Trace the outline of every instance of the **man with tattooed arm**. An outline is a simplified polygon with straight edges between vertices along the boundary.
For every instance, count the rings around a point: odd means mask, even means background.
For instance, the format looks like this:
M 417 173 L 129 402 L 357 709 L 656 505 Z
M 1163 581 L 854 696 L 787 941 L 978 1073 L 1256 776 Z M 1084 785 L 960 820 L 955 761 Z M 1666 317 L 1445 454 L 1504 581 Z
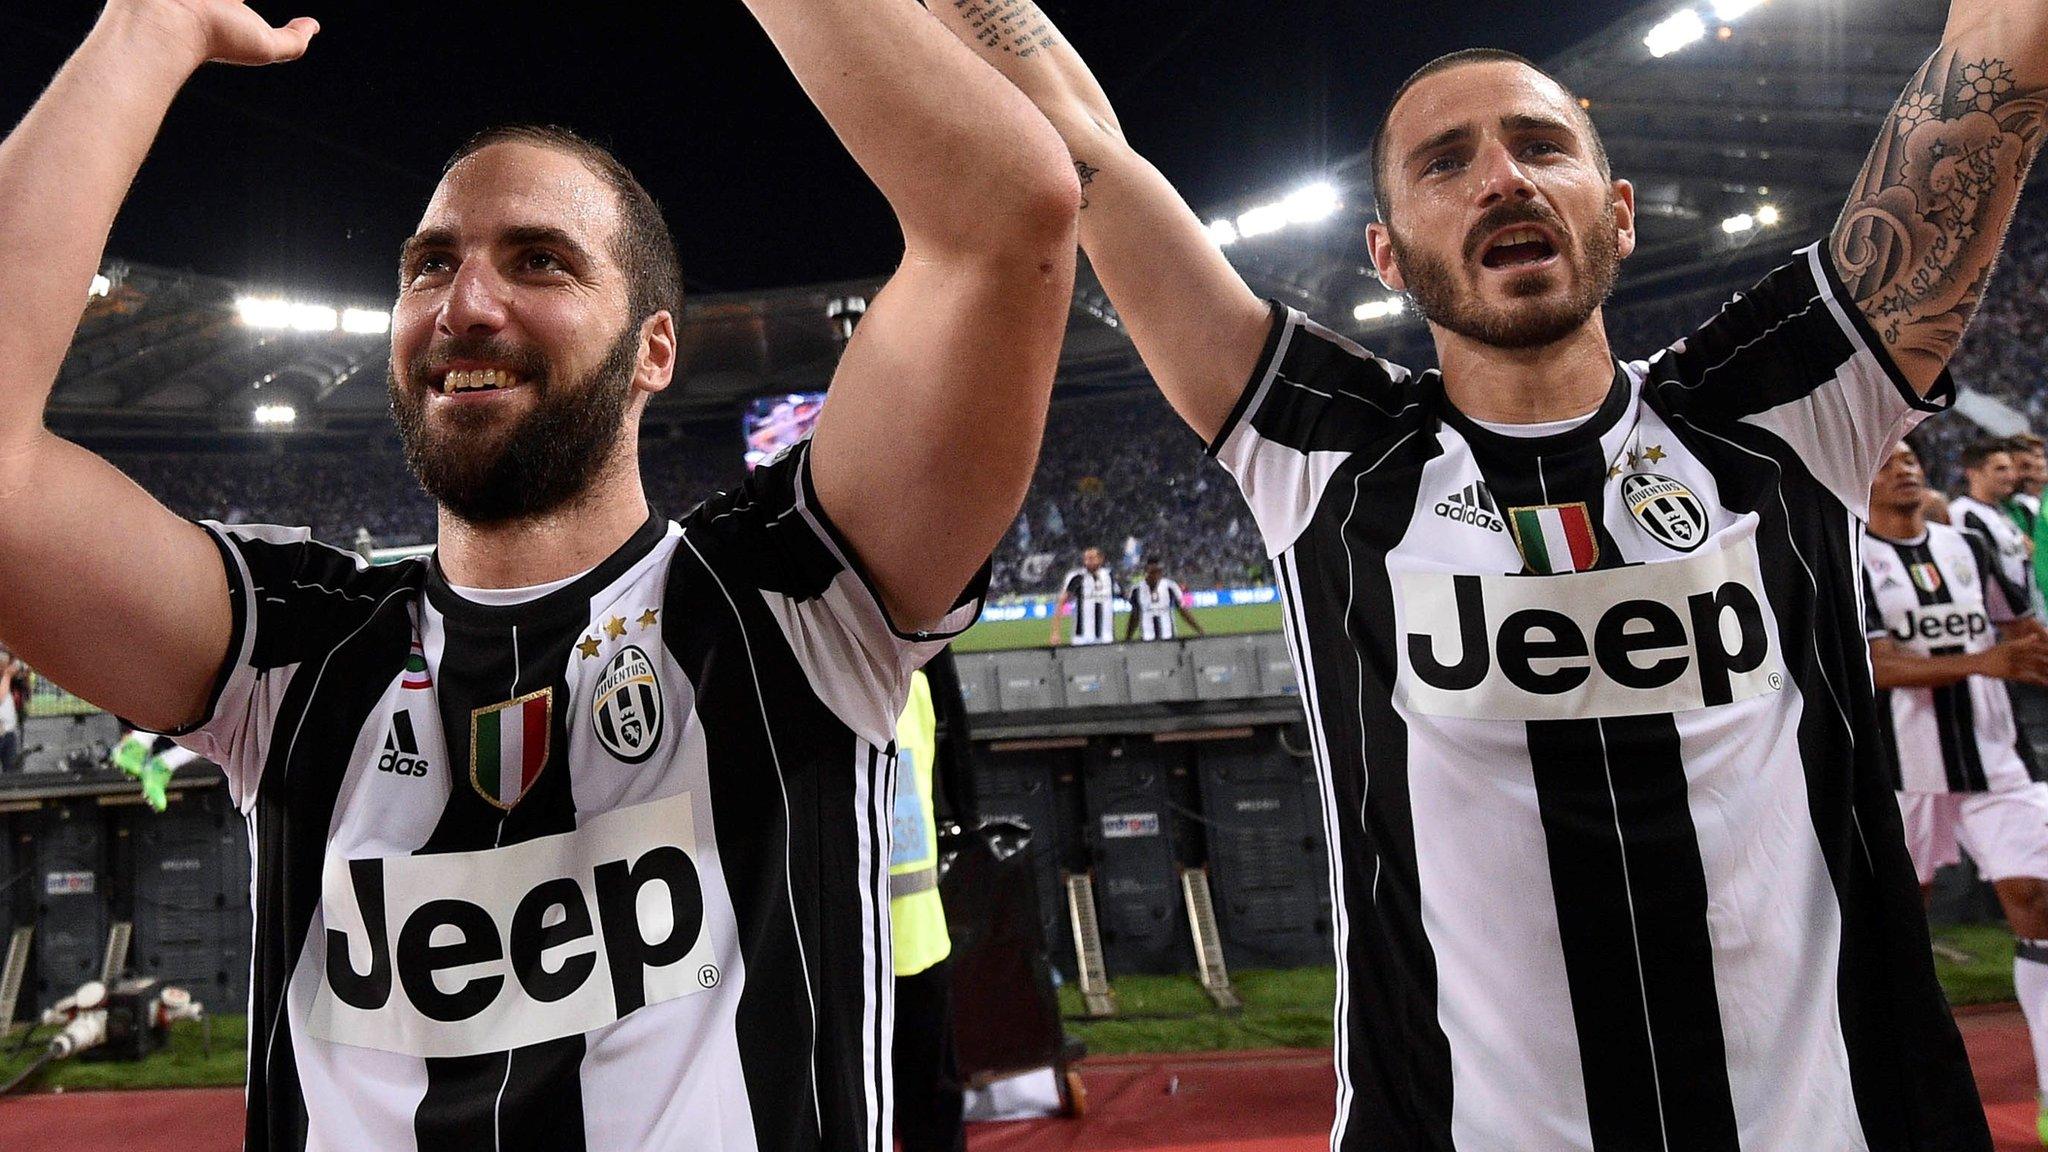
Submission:
M 2048 2 L 1955 0 L 1942 42 L 1890 113 L 1834 230 L 1646 362 L 1616 362 L 1600 309 L 1636 242 L 1634 189 L 1612 173 L 1596 127 L 1571 93 L 1520 56 L 1464 51 L 1424 65 L 1398 91 L 1376 136 L 1370 250 L 1384 283 L 1411 296 L 1429 323 L 1442 369 L 1417 374 L 1378 358 L 1287 307 L 1259 301 L 1166 180 L 1132 148 L 1091 71 L 1031 0 L 933 0 L 932 11 L 1022 89 L 1063 135 L 1085 187 L 1080 241 L 1165 396 L 1240 483 L 1276 565 L 1320 774 L 1330 843 L 1339 958 L 1334 1149 L 1989 1149 L 1989 1136 L 1958 1035 L 1932 973 L 1926 927 L 1879 750 L 1859 609 L 1857 541 L 1873 475 L 1902 434 L 1954 397 L 1945 372 L 1990 271 L 2041 133 L 2048 74 Z M 1489 515 L 1447 518 L 1434 509 L 1458 497 Z

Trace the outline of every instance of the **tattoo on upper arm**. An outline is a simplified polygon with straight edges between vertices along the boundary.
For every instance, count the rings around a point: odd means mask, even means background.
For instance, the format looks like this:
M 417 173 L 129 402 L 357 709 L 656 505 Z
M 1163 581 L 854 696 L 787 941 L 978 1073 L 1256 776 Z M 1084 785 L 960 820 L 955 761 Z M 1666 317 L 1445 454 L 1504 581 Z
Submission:
M 1074 165 L 1082 191 L 1082 198 L 1079 206 L 1084 209 L 1089 206 L 1088 188 L 1092 183 L 1095 176 L 1099 173 L 1100 169 L 1092 166 L 1083 160 L 1075 158 Z
M 952 0 L 953 6 L 983 48 L 1027 59 L 1059 44 L 1057 30 L 1032 0 Z
M 2042 139 L 2048 89 L 2020 89 L 2006 60 L 1966 58 L 1946 46 L 1929 59 L 1893 106 L 1830 240 L 1834 264 L 1849 291 L 1902 367 L 1941 370 L 1955 350 L 1989 278 L 2028 169 Z

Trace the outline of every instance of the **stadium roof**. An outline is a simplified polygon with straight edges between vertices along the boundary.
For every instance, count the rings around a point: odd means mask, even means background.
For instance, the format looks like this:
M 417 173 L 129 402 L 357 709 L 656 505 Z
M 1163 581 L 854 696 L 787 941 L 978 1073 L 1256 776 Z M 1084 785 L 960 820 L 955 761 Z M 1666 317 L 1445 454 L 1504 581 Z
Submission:
M 1939 39 L 1946 6 L 1934 0 L 1658 0 L 1544 63 L 1588 102 L 1618 174 L 1637 184 L 1641 244 L 1622 277 L 1622 301 L 1725 292 L 1821 234 L 1830 225 L 1890 102 Z M 283 291 L 117 261 L 87 310 L 53 396 L 52 423 L 66 433 L 248 431 L 256 407 L 293 409 L 298 427 L 341 431 L 384 427 L 386 338 L 373 328 L 387 302 L 326 299 L 304 285 Z M 1364 225 L 1373 217 L 1368 154 L 1331 164 L 1323 185 L 1230 204 L 1197 205 L 1207 218 L 1228 223 L 1230 257 L 1256 288 L 1411 361 L 1428 361 L 1426 334 L 1410 313 L 1358 307 L 1387 300 L 1364 251 Z M 730 415 L 750 396 L 823 387 L 840 347 L 828 309 L 835 300 L 873 293 L 877 280 L 696 297 L 686 306 L 683 329 L 685 380 L 655 403 L 654 418 L 680 421 Z M 1063 360 L 1063 389 L 1127 383 L 1143 372 L 1098 284 L 1083 271 Z

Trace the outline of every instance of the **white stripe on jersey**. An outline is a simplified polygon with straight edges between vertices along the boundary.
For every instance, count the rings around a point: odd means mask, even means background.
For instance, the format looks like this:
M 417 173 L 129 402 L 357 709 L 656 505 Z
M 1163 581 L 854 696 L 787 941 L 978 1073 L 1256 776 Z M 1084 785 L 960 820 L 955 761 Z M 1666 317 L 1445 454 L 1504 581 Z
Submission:
M 1320 693 L 1306 647 L 1307 626 L 1293 591 L 1301 582 L 1298 564 L 1291 547 L 1276 557 L 1281 576 L 1280 591 L 1288 650 L 1300 675 L 1300 690 L 1309 720 L 1308 733 L 1317 776 L 1329 881 L 1332 893 L 1333 951 L 1336 962 L 1333 1059 L 1336 1073 L 1335 1119 L 1330 1139 L 1331 1152 L 1340 1150 L 1351 1112 L 1353 1089 L 1350 1076 L 1349 1008 L 1351 970 L 1348 962 L 1350 933 L 1345 879 L 1334 780 L 1325 742 Z

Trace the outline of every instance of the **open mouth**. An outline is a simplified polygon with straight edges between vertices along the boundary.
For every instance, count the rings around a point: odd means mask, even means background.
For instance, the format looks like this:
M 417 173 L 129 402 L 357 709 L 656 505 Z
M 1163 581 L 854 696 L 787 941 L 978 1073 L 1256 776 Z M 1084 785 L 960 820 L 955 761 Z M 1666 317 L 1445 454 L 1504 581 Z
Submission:
M 434 390 L 445 396 L 461 395 L 500 391 L 518 386 L 526 382 L 524 378 L 508 370 L 495 368 L 479 369 L 450 369 L 441 376 Z
M 1557 255 L 1557 247 L 1543 230 L 1532 227 L 1519 227 L 1505 230 L 1496 236 L 1481 253 L 1482 266 L 1492 269 L 1512 269 L 1535 266 L 1544 263 Z

